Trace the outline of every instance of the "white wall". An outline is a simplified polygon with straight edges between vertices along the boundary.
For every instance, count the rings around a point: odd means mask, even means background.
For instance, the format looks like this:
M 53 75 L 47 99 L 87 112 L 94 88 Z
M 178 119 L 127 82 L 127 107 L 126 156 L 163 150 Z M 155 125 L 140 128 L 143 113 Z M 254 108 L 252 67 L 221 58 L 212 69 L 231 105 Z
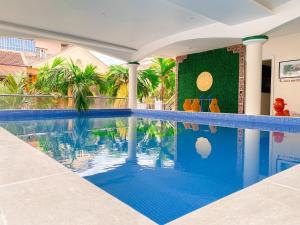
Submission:
M 50 40 L 37 39 L 35 40 L 36 44 L 36 47 L 43 48 L 48 50 L 48 54 L 53 55 L 58 53 L 61 52 L 61 42 Z
M 286 109 L 288 109 L 293 113 L 300 114 L 300 81 L 292 82 L 280 82 L 279 75 L 279 62 L 291 60 L 300 59 L 300 33 L 297 34 L 289 35 L 288 36 L 272 37 L 264 44 L 263 51 L 263 58 L 266 59 L 272 58 L 274 60 L 272 70 L 272 78 L 273 84 L 271 92 L 272 98 L 272 102 L 274 102 L 275 98 L 280 97 L 284 99 L 287 103 Z M 271 109 L 271 114 L 275 112 Z

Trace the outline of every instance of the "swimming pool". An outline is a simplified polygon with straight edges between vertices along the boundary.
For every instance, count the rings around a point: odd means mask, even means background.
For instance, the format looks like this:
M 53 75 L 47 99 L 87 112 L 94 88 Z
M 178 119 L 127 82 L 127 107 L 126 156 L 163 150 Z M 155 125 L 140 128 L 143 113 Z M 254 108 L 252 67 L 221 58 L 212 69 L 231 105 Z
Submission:
M 180 122 L 147 118 L 118 116 L 110 118 L 93 117 L 49 118 L 34 120 L 20 119 L 16 121 L 0 122 L 0 125 L 38 149 L 44 152 L 84 178 L 117 198 L 159 224 L 164 224 L 257 182 L 269 176 L 284 170 L 300 162 L 299 137 L 299 132 L 267 131 L 252 129 L 232 128 L 221 126 L 200 124 L 195 122 Z

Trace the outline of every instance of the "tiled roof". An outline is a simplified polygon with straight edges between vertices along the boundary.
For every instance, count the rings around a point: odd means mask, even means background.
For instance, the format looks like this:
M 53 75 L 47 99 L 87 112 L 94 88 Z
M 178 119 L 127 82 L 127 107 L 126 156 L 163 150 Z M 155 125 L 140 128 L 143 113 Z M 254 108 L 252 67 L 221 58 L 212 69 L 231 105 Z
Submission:
M 20 66 L 26 66 L 26 65 L 23 60 L 21 53 L 17 52 L 5 51 L 0 50 L 0 65 Z

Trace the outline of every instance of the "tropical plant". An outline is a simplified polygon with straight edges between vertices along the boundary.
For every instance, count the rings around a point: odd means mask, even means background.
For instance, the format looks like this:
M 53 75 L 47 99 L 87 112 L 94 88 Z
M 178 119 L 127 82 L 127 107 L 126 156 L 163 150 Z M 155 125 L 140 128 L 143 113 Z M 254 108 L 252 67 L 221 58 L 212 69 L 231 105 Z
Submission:
M 70 59 L 67 63 L 63 58 L 56 58 L 50 66 L 47 64 L 39 70 L 37 82 L 33 86 L 32 91 L 36 93 L 40 93 L 47 94 L 69 96 L 68 106 L 71 107 L 73 98 L 75 102 L 75 106 L 78 111 L 87 111 L 91 103 L 91 99 L 87 97 L 90 96 L 95 95 L 91 89 L 93 85 L 99 86 L 99 89 L 103 92 L 105 87 L 104 82 L 99 76 L 96 71 L 96 67 L 90 64 L 86 66 L 83 70 Z
M 111 67 L 110 65 L 108 72 L 104 75 L 106 80 L 107 86 L 107 93 L 109 96 L 116 97 L 128 97 L 128 88 L 129 76 L 129 72 L 128 68 L 120 65 L 112 65 Z M 158 85 L 158 79 L 155 75 L 154 73 L 150 73 L 149 71 L 139 71 L 137 79 L 138 79 L 137 85 L 138 99 L 141 100 L 145 97 L 148 97 Z
M 175 84 L 175 74 L 174 69 L 176 65 L 175 60 L 171 58 L 155 58 L 152 63 L 151 67 L 148 69 L 149 73 L 153 73 L 159 78 L 159 82 L 160 84 L 159 86 L 160 98 L 163 104 L 164 100 L 164 99 L 169 98 L 174 94 Z
M 25 92 L 28 82 L 24 75 L 21 74 L 15 75 L 10 74 L 5 77 L 5 79 L 0 82 L 0 94 L 15 95 L 21 95 L 25 94 Z M 25 102 L 26 102 L 26 98 L 25 97 L 17 96 L 3 96 L 0 101 L 1 103 L 1 108 L 7 109 L 11 109 L 22 108 Z
M 67 64 L 67 73 L 61 77 L 62 83 L 62 87 L 66 87 L 68 96 L 73 96 L 75 102 L 75 106 L 78 111 L 86 111 L 88 108 L 92 100 L 87 97 L 96 94 L 91 91 L 91 87 L 94 85 L 104 86 L 99 76 L 96 71 L 96 67 L 90 64 L 86 66 L 84 70 L 81 70 L 80 67 L 75 64 L 71 61 L 71 62 Z
M 152 97 L 154 95 L 155 91 L 159 85 L 159 79 L 154 72 L 150 69 L 145 69 L 147 70 L 142 70 L 138 72 L 138 90 L 140 90 L 139 93 L 139 100 L 142 100 L 142 98 Z M 143 88 L 144 87 L 146 88 Z
M 27 83 L 28 83 L 26 78 L 22 74 L 16 75 L 8 74 L 5 78 L 5 79 L 0 82 L 0 93 L 3 94 L 24 94 Z
M 51 65 L 48 64 L 48 63 L 38 69 L 37 80 L 34 84 L 31 85 L 30 92 L 34 94 L 49 94 L 53 95 L 56 93 L 60 94 L 64 94 L 65 90 L 61 90 L 61 81 L 59 78 L 58 74 L 64 75 L 62 74 L 65 73 L 65 59 L 59 57 L 54 59 Z

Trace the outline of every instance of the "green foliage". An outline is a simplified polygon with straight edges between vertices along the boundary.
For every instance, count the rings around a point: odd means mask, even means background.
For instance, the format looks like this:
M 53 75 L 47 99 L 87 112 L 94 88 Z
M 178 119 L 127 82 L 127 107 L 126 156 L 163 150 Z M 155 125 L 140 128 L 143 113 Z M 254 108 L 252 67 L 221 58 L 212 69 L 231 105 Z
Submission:
M 87 111 L 92 101 L 87 97 L 95 94 L 91 91 L 91 86 L 96 85 L 103 88 L 104 86 L 104 82 L 99 76 L 96 71 L 96 67 L 90 64 L 86 66 L 83 70 L 78 66 L 71 60 L 67 61 L 61 58 L 56 58 L 51 65 L 46 64 L 46 65 L 39 69 L 37 82 L 32 86 L 31 90 L 33 93 L 46 94 L 66 96 L 67 95 L 74 98 L 75 108 L 79 111 Z
M 159 85 L 159 78 L 152 69 L 149 68 L 149 69 L 139 71 L 138 78 L 138 90 L 141 90 L 138 92 L 139 98 L 140 99 L 142 99 L 144 97 L 148 97 L 154 95 L 155 91 Z
M 25 89 L 28 82 L 24 75 L 20 74 L 18 75 L 14 75 L 10 74 L 5 77 L 5 79 L 0 82 L 0 94 L 17 95 L 21 95 L 25 94 Z M 5 96 L 0 99 L 0 103 L 1 109 L 18 109 L 22 108 L 25 103 L 26 105 L 26 98 L 17 96 Z
M 106 81 L 107 87 L 107 93 L 109 96 L 116 97 L 128 97 L 128 88 L 129 76 L 129 72 L 128 68 L 120 65 L 113 65 L 109 67 L 109 71 L 104 75 Z M 158 85 L 158 80 L 156 76 L 149 70 L 150 71 L 147 70 L 143 71 L 139 71 L 138 74 L 138 78 L 137 89 L 139 101 L 146 97 L 150 96 L 153 91 Z
M 138 98 L 141 102 L 144 98 L 151 97 L 159 97 L 162 99 L 170 98 L 174 94 L 175 84 L 175 74 L 174 69 L 176 64 L 174 60 L 169 58 L 155 58 L 150 68 L 143 70 L 138 71 L 138 81 L 137 85 L 138 93 Z M 109 67 L 109 71 L 104 75 L 106 81 L 107 87 L 107 95 L 114 97 L 128 97 L 128 93 L 129 71 L 127 67 L 119 65 L 114 65 Z
M 128 68 L 120 65 L 113 65 L 111 66 L 110 66 L 108 71 L 105 75 L 104 74 L 107 87 L 107 94 L 110 96 L 114 97 L 118 96 L 118 93 L 121 89 L 122 85 L 128 85 L 129 79 L 129 73 Z M 121 96 L 124 97 L 128 97 L 128 93 L 124 93 L 125 96 Z
M 36 94 L 50 94 L 54 95 L 55 93 L 65 95 L 67 94 L 67 90 L 65 88 L 61 90 L 62 86 L 62 82 L 60 78 L 64 76 L 66 67 L 65 60 L 66 59 L 61 58 L 57 57 L 59 58 L 55 58 L 51 65 L 47 64 L 46 64 L 40 68 L 39 68 L 37 77 L 38 77 L 37 81 L 31 87 L 31 93 Z
M 88 65 L 84 70 L 82 70 L 76 65 L 71 61 L 71 62 L 67 64 L 67 73 L 66 75 L 62 77 L 62 87 L 66 87 L 68 91 L 69 90 L 70 90 L 75 101 L 75 106 L 78 111 L 86 111 L 89 107 L 91 100 L 86 97 L 93 95 L 93 94 L 90 89 L 91 86 L 100 84 L 101 82 L 100 78 L 96 72 L 96 67 L 92 65 Z
M 189 55 L 188 58 L 179 64 L 178 85 L 178 109 L 183 111 L 183 104 L 186 99 L 200 98 L 201 97 L 208 98 L 209 96 L 217 98 L 221 111 L 225 113 L 237 113 L 238 109 L 238 92 L 239 70 L 239 54 L 227 51 L 227 47 L 215 50 L 194 54 Z M 213 77 L 213 85 L 207 92 L 203 92 L 198 89 L 196 85 L 196 81 L 199 74 L 205 71 L 207 71 L 211 73 Z M 202 106 L 202 111 L 208 111 L 208 102 L 205 102 L 204 106 Z
M 27 84 L 28 83 L 26 78 L 22 75 L 14 75 L 10 74 L 6 76 L 4 80 L 0 82 L 0 93 L 3 94 L 24 94 L 25 90 L 25 87 Z
M 159 87 L 160 97 L 161 100 L 164 101 L 164 99 L 170 98 L 174 93 L 175 87 L 175 74 L 174 69 L 176 65 L 176 63 L 174 59 L 170 58 L 155 58 L 150 68 L 159 79 L 160 85 Z
M 95 94 L 91 92 L 91 87 L 95 85 L 98 87 L 100 93 L 115 97 L 128 97 L 128 93 L 129 71 L 127 67 L 119 65 L 114 65 L 110 66 L 108 72 L 100 76 L 96 73 L 96 69 L 93 65 L 89 65 L 83 70 L 75 64 L 71 60 L 67 61 L 62 58 L 55 58 L 51 65 L 46 64 L 39 69 L 37 82 L 29 87 L 32 94 L 48 94 L 56 96 L 65 96 L 67 95 L 74 98 L 75 107 L 79 111 L 86 111 L 91 103 L 91 99 L 87 98 L 87 97 Z M 171 59 L 158 58 L 153 60 L 153 63 L 149 69 L 143 70 L 138 72 L 138 81 L 137 85 L 138 97 L 140 101 L 150 96 L 155 97 L 159 96 L 163 99 L 171 97 L 174 93 L 175 83 L 175 72 L 174 74 L 175 61 Z

